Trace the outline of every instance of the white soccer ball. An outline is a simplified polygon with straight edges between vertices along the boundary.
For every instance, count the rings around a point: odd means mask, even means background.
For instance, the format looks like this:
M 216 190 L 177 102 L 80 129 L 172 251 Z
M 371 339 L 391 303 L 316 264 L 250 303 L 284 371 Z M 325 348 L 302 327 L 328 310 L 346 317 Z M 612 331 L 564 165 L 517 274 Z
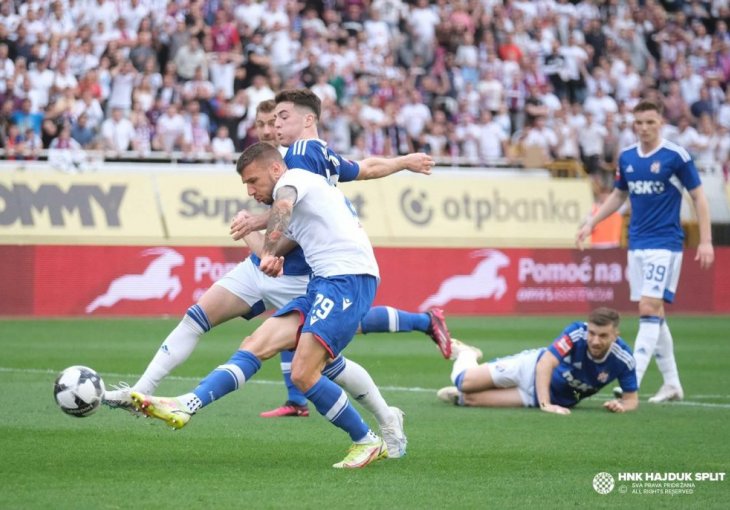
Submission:
M 62 411 L 69 415 L 77 417 L 85 417 L 94 413 L 100 406 L 105 391 L 105 387 L 102 379 L 93 369 L 83 366 L 73 366 L 65 369 L 57 377 L 54 384 L 54 397 Z

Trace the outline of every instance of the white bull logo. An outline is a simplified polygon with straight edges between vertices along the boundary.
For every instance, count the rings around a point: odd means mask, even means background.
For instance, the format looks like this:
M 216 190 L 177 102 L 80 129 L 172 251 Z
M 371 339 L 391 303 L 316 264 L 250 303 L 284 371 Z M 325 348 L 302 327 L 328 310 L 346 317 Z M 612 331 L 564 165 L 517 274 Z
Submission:
M 443 307 L 446 303 L 457 299 L 466 300 L 483 299 L 492 297 L 497 300 L 501 299 L 507 291 L 507 280 L 499 274 L 499 270 L 509 265 L 510 261 L 508 257 L 500 251 L 491 249 L 485 249 L 472 252 L 469 257 L 485 257 L 476 266 L 470 275 L 455 275 L 444 280 L 439 287 L 438 291 L 430 296 L 418 307 L 422 312 L 433 307 Z
M 174 250 L 167 248 L 151 248 L 142 252 L 142 256 L 153 255 L 158 255 L 141 274 L 130 274 L 119 277 L 113 280 L 104 294 L 98 297 L 85 308 L 86 314 L 91 313 L 100 307 L 111 307 L 121 300 L 136 300 L 160 299 L 167 296 L 168 301 L 174 300 L 182 290 L 182 285 L 178 276 L 172 275 L 172 269 L 184 264 L 184 257 Z

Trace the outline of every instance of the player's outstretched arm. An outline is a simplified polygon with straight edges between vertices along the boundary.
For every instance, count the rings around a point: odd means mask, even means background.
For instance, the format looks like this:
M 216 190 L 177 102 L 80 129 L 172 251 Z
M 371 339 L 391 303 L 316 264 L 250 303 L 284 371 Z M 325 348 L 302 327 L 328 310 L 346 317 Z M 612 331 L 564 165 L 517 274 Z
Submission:
M 636 410 L 639 405 L 638 392 L 627 392 L 629 393 L 624 393 L 621 399 L 616 399 L 605 402 L 602 406 L 609 411 L 615 413 L 622 413 Z
M 367 180 L 385 177 L 402 170 L 409 170 L 415 173 L 430 175 L 435 162 L 430 155 L 423 153 L 412 153 L 406 155 L 392 158 L 370 157 L 358 162 L 360 169 L 358 174 L 356 180 Z
M 711 226 L 708 201 L 701 185 L 689 192 L 693 200 L 699 228 L 699 242 L 696 255 L 694 260 L 699 261 L 701 268 L 706 269 L 710 267 L 714 261 L 714 250 L 712 245 Z
M 584 246 L 584 242 L 590 235 L 596 225 L 609 216 L 618 210 L 625 201 L 628 196 L 628 192 L 614 188 L 612 192 L 594 215 L 586 220 L 580 227 L 576 235 L 576 245 L 579 250 L 583 250 Z
M 546 412 L 566 415 L 572 412 L 567 408 L 558 405 L 552 404 L 550 396 L 550 383 L 553 371 L 559 364 L 559 360 L 550 351 L 546 351 L 538 361 L 536 366 L 535 375 L 535 387 L 538 404 L 541 410 Z

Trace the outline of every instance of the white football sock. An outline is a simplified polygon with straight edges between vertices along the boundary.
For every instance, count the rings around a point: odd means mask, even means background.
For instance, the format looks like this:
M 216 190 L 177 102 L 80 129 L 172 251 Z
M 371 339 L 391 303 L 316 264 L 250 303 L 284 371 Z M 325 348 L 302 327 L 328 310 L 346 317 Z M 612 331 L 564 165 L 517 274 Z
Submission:
M 179 324 L 168 336 L 149 364 L 144 373 L 133 387 L 134 391 L 145 394 L 150 394 L 154 392 L 163 378 L 170 374 L 172 370 L 188 359 L 195 348 L 200 337 L 205 331 L 189 316 L 185 315 Z
M 641 382 L 656 348 L 660 333 L 660 324 L 661 318 L 656 316 L 641 316 L 639 324 L 639 328 L 636 339 L 633 353 L 636 361 L 636 366 L 637 384 L 641 387 Z
M 381 427 L 388 424 L 392 417 L 392 412 L 380 392 L 369 373 L 359 364 L 349 359 L 345 359 L 345 368 L 332 380 L 341 387 L 356 401 L 372 413 Z
M 673 350 L 673 339 L 666 320 L 663 320 L 660 329 L 660 335 L 657 344 L 655 354 L 655 361 L 663 377 L 663 381 L 665 385 L 670 385 L 679 388 L 681 385 L 679 378 L 677 365 Z
M 472 349 L 463 349 L 458 355 L 453 365 L 451 375 L 451 380 L 455 385 L 459 386 L 456 381 L 459 375 L 463 373 L 467 369 L 478 366 L 477 355 Z

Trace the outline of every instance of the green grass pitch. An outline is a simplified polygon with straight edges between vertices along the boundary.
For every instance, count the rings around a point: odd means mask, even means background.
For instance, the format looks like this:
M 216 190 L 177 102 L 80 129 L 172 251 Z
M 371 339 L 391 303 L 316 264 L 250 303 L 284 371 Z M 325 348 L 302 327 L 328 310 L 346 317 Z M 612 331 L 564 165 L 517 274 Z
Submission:
M 692 494 L 641 494 L 644 488 L 619 480 L 611 494 L 599 495 L 591 486 L 596 473 L 639 473 L 729 472 L 730 460 L 730 317 L 670 317 L 686 398 L 685 402 L 658 406 L 645 403 L 661 382 L 653 364 L 645 379 L 641 408 L 635 413 L 614 416 L 600 408 L 608 390 L 584 402 L 567 417 L 520 409 L 498 410 L 458 408 L 438 402 L 434 391 L 448 384 L 451 364 L 443 359 L 428 338 L 419 333 L 359 336 L 345 353 L 369 369 L 388 402 L 405 410 L 409 446 L 406 458 L 381 462 L 355 472 L 331 469 L 330 465 L 344 457 L 349 439 L 314 412 L 309 418 L 261 419 L 257 413 L 281 403 L 286 398 L 276 359 L 270 362 L 243 389 L 201 411 L 183 431 L 173 431 L 155 420 L 133 418 L 124 412 L 102 408 L 94 415 L 80 420 L 62 414 L 52 399 L 52 383 L 58 371 L 74 363 L 95 367 L 108 385 L 123 380 L 134 382 L 176 320 L 0 320 L 0 509 L 231 508 L 411 508 L 416 509 L 469 508 L 727 508 L 730 482 L 694 482 Z M 515 317 L 507 318 L 449 318 L 452 335 L 480 347 L 488 359 L 547 344 L 573 317 Z M 158 394 L 180 394 L 194 387 L 199 379 L 230 356 L 246 333 L 259 323 L 240 320 L 223 325 L 205 336 L 191 359 L 160 387 Z M 622 326 L 623 336 L 632 345 L 638 321 L 629 315 Z

